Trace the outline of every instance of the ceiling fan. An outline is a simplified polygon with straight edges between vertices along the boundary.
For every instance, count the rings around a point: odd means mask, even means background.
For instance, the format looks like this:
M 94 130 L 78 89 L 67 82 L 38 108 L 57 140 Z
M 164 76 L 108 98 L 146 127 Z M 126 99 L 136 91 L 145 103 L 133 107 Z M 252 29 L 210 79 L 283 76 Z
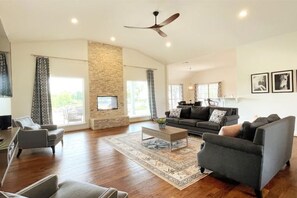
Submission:
M 154 11 L 153 14 L 155 17 L 155 24 L 153 26 L 147 27 L 139 27 L 127 26 L 123 26 L 127 28 L 142 29 L 151 29 L 157 32 L 160 36 L 165 37 L 167 37 L 167 34 L 164 33 L 160 28 L 161 28 L 167 25 L 172 22 L 180 16 L 180 15 L 181 14 L 177 13 L 171 16 L 161 23 L 159 24 L 157 24 L 157 17 L 159 13 L 159 11 Z

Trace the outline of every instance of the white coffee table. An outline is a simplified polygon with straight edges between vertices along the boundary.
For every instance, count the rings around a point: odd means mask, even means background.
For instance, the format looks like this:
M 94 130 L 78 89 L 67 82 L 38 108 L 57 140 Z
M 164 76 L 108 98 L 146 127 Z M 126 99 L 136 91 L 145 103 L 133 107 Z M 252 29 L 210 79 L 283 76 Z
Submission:
M 179 140 L 185 139 L 186 141 L 186 145 L 173 150 L 175 150 L 180 149 L 188 146 L 188 133 L 187 129 L 178 128 L 169 126 L 166 126 L 165 129 L 160 129 L 158 125 L 156 125 L 158 124 L 146 127 L 142 127 L 141 139 L 142 141 L 156 137 L 155 138 L 161 139 L 169 143 L 170 147 L 170 150 L 173 151 L 172 147 L 172 143 Z M 144 139 L 144 134 L 151 136 L 152 137 L 145 138 Z

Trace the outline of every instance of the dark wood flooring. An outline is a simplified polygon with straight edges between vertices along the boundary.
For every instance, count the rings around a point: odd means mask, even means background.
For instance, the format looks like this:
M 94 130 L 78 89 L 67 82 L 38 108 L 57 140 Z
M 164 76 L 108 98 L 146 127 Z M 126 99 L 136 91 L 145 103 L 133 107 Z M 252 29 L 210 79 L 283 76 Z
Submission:
M 132 123 L 129 127 L 123 127 L 94 131 L 89 130 L 66 133 L 64 137 L 64 147 L 59 143 L 56 147 L 56 154 L 53 156 L 51 148 L 35 149 L 28 149 L 23 151 L 19 159 L 14 159 L 10 168 L 3 186 L 0 190 L 6 191 L 15 192 L 32 183 L 50 174 L 58 174 L 60 182 L 69 179 L 88 182 L 109 187 L 113 187 L 128 192 L 130 198 L 151 197 L 176 198 L 181 197 L 194 198 L 211 197 L 246 198 L 255 196 L 253 189 L 229 180 L 212 176 L 208 176 L 185 189 L 180 191 L 115 150 L 101 139 L 103 137 L 123 133 L 139 131 L 143 125 L 151 125 L 151 122 Z M 290 167 L 286 167 L 277 174 L 265 188 L 263 195 L 270 198 L 279 197 L 286 198 L 297 197 L 297 138 L 294 138 L 294 142 L 293 153 Z

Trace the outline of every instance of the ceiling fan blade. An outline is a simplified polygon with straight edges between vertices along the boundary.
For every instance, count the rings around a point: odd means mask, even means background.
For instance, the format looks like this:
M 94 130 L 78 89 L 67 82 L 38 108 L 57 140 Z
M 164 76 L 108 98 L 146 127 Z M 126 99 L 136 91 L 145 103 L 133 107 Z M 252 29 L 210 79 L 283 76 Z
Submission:
M 151 29 L 151 27 L 141 27 L 127 26 L 123 26 L 126 28 L 140 29 Z
M 159 35 L 163 37 L 167 37 L 167 34 L 166 34 L 161 30 L 159 28 L 155 28 L 152 30 L 155 30 Z
M 172 22 L 180 16 L 180 15 L 181 14 L 177 13 L 171 16 L 167 19 L 161 23 L 157 25 L 159 25 L 161 27 L 166 25 Z

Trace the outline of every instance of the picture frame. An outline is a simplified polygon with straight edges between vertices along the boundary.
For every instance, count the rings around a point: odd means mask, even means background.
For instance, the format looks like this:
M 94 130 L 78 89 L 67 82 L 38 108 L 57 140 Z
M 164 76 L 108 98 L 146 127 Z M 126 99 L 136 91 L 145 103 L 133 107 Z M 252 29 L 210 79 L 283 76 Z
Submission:
M 281 71 L 271 72 L 272 88 L 272 92 L 275 93 L 286 93 L 293 92 L 294 89 L 293 84 L 293 70 L 285 70 Z
M 251 74 L 251 93 L 256 94 L 265 93 L 269 93 L 269 73 L 267 72 L 265 73 L 261 73 Z

